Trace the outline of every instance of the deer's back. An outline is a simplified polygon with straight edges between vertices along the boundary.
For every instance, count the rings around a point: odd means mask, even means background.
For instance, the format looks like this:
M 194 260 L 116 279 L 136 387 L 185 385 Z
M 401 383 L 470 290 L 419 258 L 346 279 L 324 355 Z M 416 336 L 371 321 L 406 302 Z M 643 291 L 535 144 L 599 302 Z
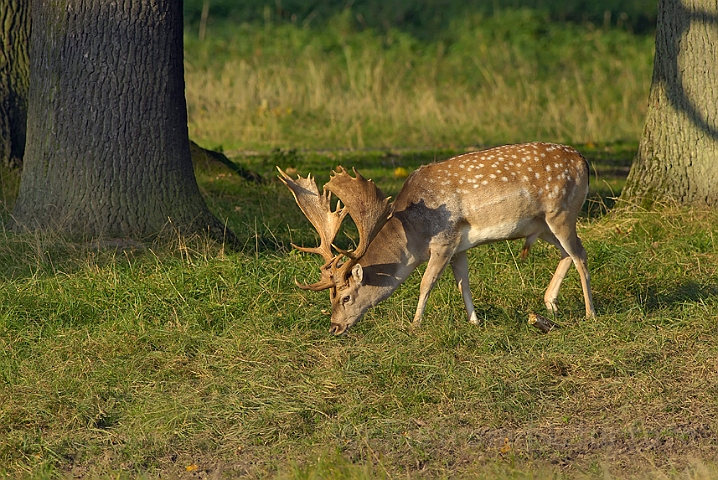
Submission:
M 566 211 L 575 219 L 586 197 L 588 186 L 588 167 L 584 158 L 573 147 L 543 143 L 530 143 L 503 146 L 457 156 L 445 161 L 424 166 L 412 173 L 405 183 L 395 202 L 395 213 L 407 227 L 421 230 L 423 235 L 434 237 L 443 231 L 460 229 L 473 231 L 473 244 L 484 243 L 505 238 L 521 238 L 536 229 L 548 212 Z

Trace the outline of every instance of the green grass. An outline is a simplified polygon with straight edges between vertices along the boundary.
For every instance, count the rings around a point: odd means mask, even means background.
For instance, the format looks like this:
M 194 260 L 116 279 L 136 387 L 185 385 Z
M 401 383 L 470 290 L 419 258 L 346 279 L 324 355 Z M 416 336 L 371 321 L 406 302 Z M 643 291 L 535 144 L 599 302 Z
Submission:
M 331 19 L 322 30 L 306 29 L 294 24 L 266 25 L 219 23 L 209 29 L 204 42 L 189 30 L 185 36 L 186 70 L 190 136 L 204 146 L 229 150 L 316 149 L 459 148 L 535 140 L 581 143 L 633 142 L 639 137 L 645 113 L 653 59 L 653 38 L 616 29 L 550 22 L 546 15 L 529 10 L 507 10 L 491 16 L 475 14 L 458 17 L 440 39 L 423 40 L 395 28 L 382 33 L 372 29 L 356 30 L 349 10 Z
M 197 31 L 200 27 L 203 7 L 209 6 L 206 22 L 211 25 L 215 22 L 229 19 L 235 22 L 290 23 L 320 30 L 336 15 L 349 9 L 358 27 L 381 29 L 398 28 L 424 38 L 436 38 L 446 34 L 453 19 L 476 13 L 491 14 L 509 9 L 527 8 L 536 9 L 546 13 L 554 21 L 570 21 L 601 26 L 610 25 L 642 32 L 655 28 L 657 5 L 653 0 L 523 0 L 460 0 L 449 2 L 438 0 L 416 0 L 409 2 L 385 2 L 381 0 L 355 0 L 350 3 L 337 2 L 329 0 L 316 0 L 309 2 L 302 0 L 284 0 L 278 2 L 263 0 L 248 0 L 241 2 L 230 0 L 185 0 L 184 5 L 186 23 Z
M 606 214 L 607 184 L 619 190 L 622 171 L 636 146 L 582 147 L 594 166 L 592 205 L 579 227 L 589 255 L 598 319 L 584 321 L 581 291 L 575 270 L 570 273 L 561 292 L 560 329 L 543 336 L 525 322 L 530 311 L 544 313 L 541 297 L 559 257 L 553 248 L 539 243 L 526 262 L 517 262 L 520 242 L 475 248 L 470 255 L 472 290 L 483 325 L 470 326 L 450 275 L 445 275 L 433 293 L 421 329 L 409 327 L 418 295 L 418 273 L 342 338 L 328 335 L 328 295 L 296 289 L 293 279 L 316 278 L 319 259 L 289 250 L 288 243 L 313 244 L 315 235 L 280 182 L 249 184 L 217 166 L 196 172 L 213 209 L 225 215 L 246 246 L 233 254 L 200 239 L 177 239 L 173 245 L 124 252 L 66 243 L 56 236 L 0 236 L 0 473 L 11 477 L 102 476 L 117 477 L 214 475 L 293 478 L 546 478 L 627 476 L 707 479 L 716 476 L 718 394 L 717 213 L 669 206 L 654 212 L 619 205 Z M 350 152 L 305 155 L 285 152 L 243 159 L 268 177 L 274 162 L 326 179 L 328 162 L 357 166 L 393 195 L 401 182 L 392 175 L 396 166 L 411 167 L 448 153 L 415 151 L 404 156 Z

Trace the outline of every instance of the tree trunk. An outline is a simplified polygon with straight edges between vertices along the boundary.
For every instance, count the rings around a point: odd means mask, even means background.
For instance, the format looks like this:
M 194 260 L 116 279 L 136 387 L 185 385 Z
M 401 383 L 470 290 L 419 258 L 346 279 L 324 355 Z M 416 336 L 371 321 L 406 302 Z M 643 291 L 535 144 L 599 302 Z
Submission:
M 622 195 L 626 199 L 640 199 L 646 207 L 656 201 L 671 200 L 687 204 L 718 205 L 718 4 L 713 0 L 659 0 L 659 5 L 654 68 L 647 118 L 638 151 Z
M 195 181 L 190 154 L 184 91 L 182 2 L 175 0 L 131 0 L 123 2 L 68 0 L 61 2 L 34 0 L 32 6 L 33 24 L 30 51 L 30 87 L 26 152 L 19 194 L 13 214 L 15 230 L 24 228 L 58 231 L 76 237 L 118 237 L 142 240 L 178 230 L 183 234 L 205 231 L 217 238 L 228 234 L 234 238 L 208 210 Z
M 0 164 L 15 166 L 20 166 L 24 154 L 27 111 L 27 101 L 29 81 L 29 71 L 28 48 L 30 32 L 29 2 L 25 0 L 4 0 L 0 5 Z

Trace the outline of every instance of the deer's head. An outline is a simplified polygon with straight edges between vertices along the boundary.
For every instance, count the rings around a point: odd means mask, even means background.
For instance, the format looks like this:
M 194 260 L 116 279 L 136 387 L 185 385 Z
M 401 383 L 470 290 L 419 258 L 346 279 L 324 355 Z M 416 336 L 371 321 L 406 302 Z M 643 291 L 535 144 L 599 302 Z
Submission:
M 354 178 L 342 168 L 338 167 L 320 194 L 313 178 L 309 175 L 305 178 L 299 176 L 295 181 L 279 168 L 280 179 L 292 192 L 298 205 L 320 235 L 320 246 L 311 248 L 292 245 L 300 251 L 319 254 L 326 262 L 321 268 L 321 279 L 314 284 L 296 283 L 300 288 L 314 291 L 329 290 L 332 307 L 330 333 L 340 335 L 357 322 L 374 303 L 374 297 L 364 290 L 365 276 L 360 261 L 373 239 L 392 215 L 392 206 L 384 195 L 371 180 L 367 180 L 354 170 Z M 347 214 L 351 216 L 359 231 L 359 244 L 354 251 L 343 251 L 332 244 Z M 331 201 L 332 193 L 338 198 L 336 208 L 332 210 Z

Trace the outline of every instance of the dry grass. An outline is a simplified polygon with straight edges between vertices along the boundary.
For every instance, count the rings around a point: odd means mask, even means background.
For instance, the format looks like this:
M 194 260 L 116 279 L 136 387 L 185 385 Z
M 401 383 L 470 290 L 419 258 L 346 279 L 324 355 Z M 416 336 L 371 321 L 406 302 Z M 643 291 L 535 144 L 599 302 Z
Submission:
M 568 31 L 559 33 L 529 14 L 513 13 L 498 18 L 476 19 L 457 26 L 452 43 L 423 43 L 394 31 L 383 37 L 371 32 L 347 33 L 340 23 L 313 37 L 297 27 L 242 28 L 203 44 L 188 38 L 187 85 L 191 135 L 202 143 L 234 148 L 333 148 L 458 146 L 503 143 L 539 139 L 574 143 L 605 142 L 638 138 L 643 121 L 651 69 L 652 41 L 620 32 L 589 31 L 578 27 L 565 27 Z

